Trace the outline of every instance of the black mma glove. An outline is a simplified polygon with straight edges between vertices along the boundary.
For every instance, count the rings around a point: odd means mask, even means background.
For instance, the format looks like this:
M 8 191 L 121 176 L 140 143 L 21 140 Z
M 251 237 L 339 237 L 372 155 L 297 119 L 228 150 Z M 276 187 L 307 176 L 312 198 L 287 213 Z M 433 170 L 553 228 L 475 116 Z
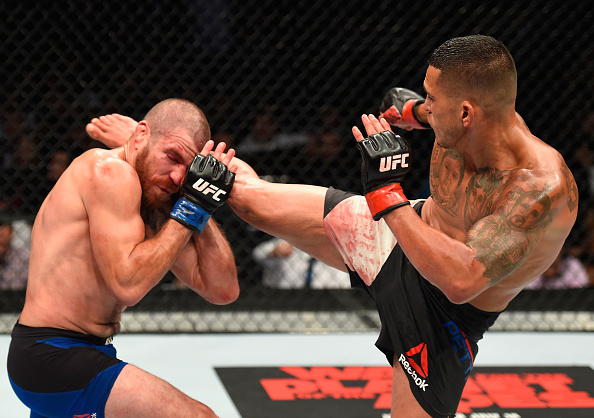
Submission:
M 390 125 L 409 130 L 416 129 L 431 129 L 430 125 L 419 120 L 416 113 L 416 108 L 426 101 L 423 97 L 413 91 L 404 88 L 396 87 L 386 92 L 379 108 L 380 113 L 380 117 L 384 117 Z
M 198 153 L 188 168 L 180 190 L 181 194 L 169 216 L 178 221 L 196 234 L 200 234 L 214 211 L 225 203 L 233 186 L 235 174 L 229 170 L 227 166 L 211 155 L 204 156 Z
M 410 149 L 408 143 L 403 138 L 387 130 L 377 134 L 373 134 L 357 143 L 362 156 L 362 163 L 361 174 L 363 187 L 367 203 L 374 220 L 378 221 L 386 214 L 399 207 L 410 204 L 404 195 L 400 183 L 409 170 Z

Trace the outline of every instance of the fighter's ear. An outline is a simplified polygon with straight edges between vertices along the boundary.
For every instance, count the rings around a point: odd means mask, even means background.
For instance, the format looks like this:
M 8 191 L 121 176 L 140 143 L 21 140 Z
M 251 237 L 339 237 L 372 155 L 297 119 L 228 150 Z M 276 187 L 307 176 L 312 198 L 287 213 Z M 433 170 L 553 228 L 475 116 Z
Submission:
M 468 101 L 464 101 L 463 103 L 462 101 L 460 113 L 461 121 L 464 127 L 467 128 L 474 119 L 476 116 L 475 109 L 473 105 L 469 102 Z
M 133 137 L 134 145 L 135 147 L 144 145 L 148 144 L 150 137 L 150 129 L 149 125 L 146 121 L 142 120 L 137 125 L 134 131 Z

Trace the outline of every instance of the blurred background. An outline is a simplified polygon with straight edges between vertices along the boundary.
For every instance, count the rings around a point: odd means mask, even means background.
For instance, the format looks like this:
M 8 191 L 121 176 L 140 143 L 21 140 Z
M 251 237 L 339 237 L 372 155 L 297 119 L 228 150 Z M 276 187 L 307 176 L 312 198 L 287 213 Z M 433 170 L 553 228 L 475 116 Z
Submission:
M 359 1 L 183 0 L 24 2 L 0 1 L 0 239 L 0 332 L 9 333 L 24 303 L 31 225 L 41 203 L 68 163 L 89 148 L 104 147 L 87 136 L 84 127 L 93 117 L 117 112 L 140 120 L 157 101 L 176 96 L 195 102 L 206 113 L 215 140 L 224 140 L 269 181 L 313 184 L 360 192 L 360 158 L 349 128 L 360 123 L 361 113 L 376 113 L 384 92 L 395 85 L 421 92 L 429 52 L 451 37 L 481 33 L 503 40 L 516 61 L 519 80 L 517 108 L 534 134 L 559 150 L 576 177 L 580 193 L 579 218 L 558 260 L 531 288 L 523 291 L 494 325 L 494 330 L 594 331 L 594 17 L 587 1 L 517 1 L 507 7 L 490 5 L 486 2 L 424 1 L 409 2 Z M 228 306 L 213 306 L 179 285 L 170 273 L 137 305 L 124 313 L 122 332 L 334 332 L 376 329 L 379 325 L 372 301 L 363 292 L 348 289 L 348 277 L 311 262 L 308 256 L 242 222 L 226 207 L 214 214 L 234 249 L 242 292 L 238 301 Z M 428 165 L 433 140 L 431 131 L 404 132 L 420 164 L 408 176 L 405 186 L 409 199 L 428 197 Z

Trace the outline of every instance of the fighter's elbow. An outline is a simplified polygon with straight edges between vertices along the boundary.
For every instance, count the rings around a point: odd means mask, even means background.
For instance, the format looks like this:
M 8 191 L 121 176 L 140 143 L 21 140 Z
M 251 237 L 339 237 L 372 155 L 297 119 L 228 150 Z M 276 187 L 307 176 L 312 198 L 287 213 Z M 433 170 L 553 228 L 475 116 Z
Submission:
M 130 307 L 136 305 L 145 296 L 146 292 L 139 292 L 138 289 L 121 287 L 113 292 L 118 302 L 125 306 Z
M 449 285 L 442 289 L 441 289 L 450 302 L 457 304 L 463 304 L 468 302 L 475 298 L 482 290 L 482 288 L 479 288 L 476 281 L 470 280 L 465 281 L 463 280 L 454 280 Z
M 450 302 L 457 305 L 466 303 L 467 302 L 472 299 L 468 292 L 467 292 L 462 289 L 457 289 L 453 290 L 451 289 L 444 293 Z
M 445 286 L 439 286 L 441 290 L 452 303 L 457 304 L 463 304 L 471 301 L 485 290 L 491 285 L 484 275 L 485 270 L 482 263 L 477 262 L 472 256 L 469 263 L 467 259 L 465 262 L 456 264 L 457 267 L 447 270 L 442 277 L 446 279 L 443 282 Z

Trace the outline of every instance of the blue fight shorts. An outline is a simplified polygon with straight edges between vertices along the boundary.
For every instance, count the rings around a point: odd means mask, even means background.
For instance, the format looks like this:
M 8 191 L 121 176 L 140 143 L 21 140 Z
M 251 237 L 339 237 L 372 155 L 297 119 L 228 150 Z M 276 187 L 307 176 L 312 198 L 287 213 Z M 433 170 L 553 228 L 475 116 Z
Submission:
M 7 364 L 9 379 L 13 389 L 18 397 L 31 411 L 31 416 L 36 418 L 47 417 L 104 418 L 105 405 L 113 385 L 122 369 L 127 363 L 116 358 L 116 350 L 110 342 L 112 338 L 103 338 L 62 329 L 29 327 L 17 323 L 13 329 Z

